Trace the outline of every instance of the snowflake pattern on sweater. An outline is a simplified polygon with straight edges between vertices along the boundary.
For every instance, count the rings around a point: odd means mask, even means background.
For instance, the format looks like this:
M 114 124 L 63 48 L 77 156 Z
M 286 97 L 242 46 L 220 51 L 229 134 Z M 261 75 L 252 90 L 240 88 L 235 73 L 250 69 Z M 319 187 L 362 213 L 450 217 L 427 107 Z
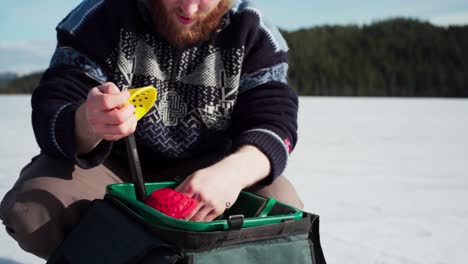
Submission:
M 222 49 L 211 45 L 206 45 L 178 50 L 159 41 L 153 36 L 148 34 L 140 36 L 134 33 L 122 30 L 118 48 L 107 61 L 110 68 L 114 70 L 112 78 L 118 87 L 128 88 L 153 84 L 158 90 L 159 97 L 154 106 L 139 123 L 136 133 L 137 140 L 141 143 L 160 153 L 164 153 L 169 157 L 183 157 L 184 153 L 190 153 L 214 133 L 226 130 L 229 126 L 232 112 L 236 101 L 240 79 L 240 68 L 243 56 L 243 48 Z

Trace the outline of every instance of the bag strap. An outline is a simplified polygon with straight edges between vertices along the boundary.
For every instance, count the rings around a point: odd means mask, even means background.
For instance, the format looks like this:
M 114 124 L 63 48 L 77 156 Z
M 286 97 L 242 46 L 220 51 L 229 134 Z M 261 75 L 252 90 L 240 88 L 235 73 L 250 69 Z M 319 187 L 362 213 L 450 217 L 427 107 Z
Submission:
M 310 216 L 310 220 L 309 239 L 312 242 L 313 250 L 314 257 L 316 261 L 316 264 L 326 264 L 326 262 L 323 251 L 321 246 L 319 230 L 319 217 L 320 216 L 305 212 L 303 213 L 306 214 Z

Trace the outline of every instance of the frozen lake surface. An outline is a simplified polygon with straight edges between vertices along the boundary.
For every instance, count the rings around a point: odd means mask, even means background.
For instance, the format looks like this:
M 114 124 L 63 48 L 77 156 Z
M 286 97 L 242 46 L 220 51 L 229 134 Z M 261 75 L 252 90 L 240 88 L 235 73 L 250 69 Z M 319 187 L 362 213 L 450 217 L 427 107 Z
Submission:
M 299 143 L 292 155 L 285 174 L 295 183 L 308 211 L 321 215 L 321 236 L 325 255 L 329 263 L 344 264 L 400 264 L 407 263 L 468 264 L 468 99 L 420 99 L 300 97 Z M 1 113 L 0 164 L 0 198 L 12 186 L 22 168 L 38 151 L 30 122 L 30 107 L 29 96 L 0 96 Z M 44 263 L 44 261 L 22 251 L 1 227 L 0 232 L 0 264 L 31 263 Z

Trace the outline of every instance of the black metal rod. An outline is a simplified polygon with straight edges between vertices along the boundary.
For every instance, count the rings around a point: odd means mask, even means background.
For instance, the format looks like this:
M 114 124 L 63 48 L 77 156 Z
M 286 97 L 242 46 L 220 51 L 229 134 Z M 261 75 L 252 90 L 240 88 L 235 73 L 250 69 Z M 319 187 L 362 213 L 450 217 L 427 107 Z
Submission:
M 134 186 L 137 199 L 142 202 L 145 202 L 146 198 L 146 190 L 143 177 L 141 166 L 138 154 L 134 134 L 131 134 L 125 138 L 126 146 L 129 162 L 131 175 Z

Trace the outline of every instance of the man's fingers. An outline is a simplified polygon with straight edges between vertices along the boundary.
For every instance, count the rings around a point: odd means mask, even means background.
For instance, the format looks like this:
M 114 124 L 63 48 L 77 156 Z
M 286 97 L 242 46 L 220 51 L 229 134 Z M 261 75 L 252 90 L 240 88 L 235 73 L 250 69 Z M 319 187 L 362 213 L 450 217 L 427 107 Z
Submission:
M 223 213 L 221 212 L 222 213 L 217 212 L 219 211 L 213 210 L 207 214 L 203 220 L 203 222 L 208 222 L 212 221 L 220 215 Z
M 221 204 L 223 205 L 218 205 L 217 207 L 213 206 L 213 210 L 212 210 L 206 215 L 202 221 L 207 222 L 212 221 L 220 215 L 224 213 L 227 208 L 228 208 L 226 204 Z
M 107 82 L 97 87 L 100 91 L 101 93 L 106 94 L 115 94 L 120 93 L 120 89 L 113 83 L 111 82 Z
M 122 124 L 128 120 L 134 115 L 135 107 L 131 104 L 125 104 L 123 107 L 119 108 L 115 108 L 106 112 L 103 113 L 104 117 L 103 117 L 107 122 L 107 124 L 112 125 L 118 125 Z
M 208 204 L 204 204 L 191 218 L 189 218 L 190 220 L 198 222 L 204 221 L 205 217 L 212 211 L 213 211 L 213 209 L 212 207 L 207 205 Z
M 190 214 L 185 217 L 185 220 L 192 220 L 192 218 L 206 205 L 203 202 L 199 201 L 198 200 L 198 204 L 197 207 L 194 208 L 190 213 Z
M 104 135 L 103 138 L 104 139 L 108 141 L 116 141 L 121 139 L 122 138 L 124 137 L 120 135 Z
M 103 94 L 99 99 L 100 104 L 102 108 L 101 109 L 105 111 L 110 110 L 115 108 L 119 108 L 125 105 L 130 97 L 130 95 L 128 91 L 122 91 L 124 92 L 113 94 Z
M 114 136 L 120 136 L 120 138 L 127 136 L 131 134 L 135 131 L 137 123 L 136 117 L 132 115 L 130 118 L 123 123 L 119 125 L 102 125 L 95 128 L 95 131 L 97 134 L 104 135 L 103 137 L 107 140 L 110 140 L 107 138 L 110 138 Z
M 186 195 L 188 194 L 183 192 L 185 191 L 185 189 L 186 181 L 181 182 L 183 183 L 178 184 L 174 190 L 178 192 L 184 193 Z
M 190 187 L 190 182 L 186 180 L 183 181 L 183 182 L 178 185 L 175 189 L 177 191 L 182 193 L 187 196 L 191 198 L 194 198 L 195 192 L 194 194 L 193 188 Z
M 88 100 L 90 107 L 99 111 L 107 111 L 115 108 L 119 108 L 127 102 L 131 94 L 127 91 L 121 91 L 112 83 L 105 83 L 105 84 L 92 88 L 88 96 Z

